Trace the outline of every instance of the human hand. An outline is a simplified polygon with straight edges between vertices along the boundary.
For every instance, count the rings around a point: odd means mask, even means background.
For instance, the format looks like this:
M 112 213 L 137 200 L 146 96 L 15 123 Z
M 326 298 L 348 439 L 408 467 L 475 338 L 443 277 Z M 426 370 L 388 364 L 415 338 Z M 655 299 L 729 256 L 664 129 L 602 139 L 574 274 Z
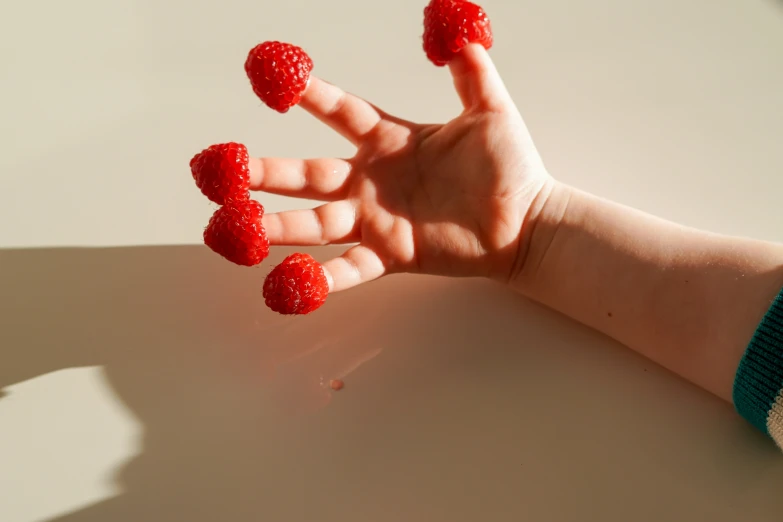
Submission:
M 314 209 L 265 214 L 263 221 L 271 245 L 292 245 L 303 246 L 358 243 L 340 256 L 323 264 L 332 292 L 346 289 L 391 273 L 407 272 L 451 276 L 480 276 L 508 282 L 520 270 L 524 260 L 532 221 L 553 183 L 538 154 L 523 121 L 484 47 L 471 43 L 449 65 L 464 111 L 444 125 L 423 125 L 401 120 L 385 113 L 373 105 L 313 76 L 299 105 L 358 146 L 356 156 L 347 160 L 332 158 L 305 160 L 274 158 L 250 158 L 251 189 L 327 202 Z

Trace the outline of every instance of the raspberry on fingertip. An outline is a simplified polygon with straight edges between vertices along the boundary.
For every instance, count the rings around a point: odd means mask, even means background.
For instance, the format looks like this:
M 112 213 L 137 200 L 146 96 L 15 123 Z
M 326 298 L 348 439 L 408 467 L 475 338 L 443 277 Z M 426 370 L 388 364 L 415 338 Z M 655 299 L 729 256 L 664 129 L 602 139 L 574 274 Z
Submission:
M 294 253 L 286 258 L 267 275 L 263 287 L 263 296 L 268 307 L 275 312 L 286 315 L 295 314 L 299 315 L 311 313 L 322 306 L 328 297 L 329 289 L 328 282 L 322 265 L 308 254 Z
M 313 61 L 302 48 L 294 45 L 277 41 L 268 41 L 255 46 L 248 54 L 244 67 L 254 92 L 267 106 L 281 113 L 285 113 L 292 107 L 298 104 L 309 83 L 310 73 L 313 68 Z
M 258 202 L 251 199 L 229 202 L 217 210 L 211 218 L 204 232 L 204 243 L 215 252 L 233 263 L 243 266 L 253 266 L 262 262 L 269 255 L 269 241 L 261 221 L 264 213 L 264 207 Z
M 493 43 L 493 38 L 490 21 L 487 15 L 480 6 L 465 0 L 431 0 L 424 10 L 424 23 L 423 48 L 429 60 L 437 66 L 443 66 L 447 64 L 466 46 L 470 43 L 480 43 L 485 49 L 490 49 Z
M 230 142 L 210 146 L 194 156 L 190 161 L 191 172 L 197 186 L 206 197 L 215 203 L 222 205 L 232 201 L 247 199 L 249 195 L 250 180 L 249 167 L 249 156 L 247 148 L 239 143 Z

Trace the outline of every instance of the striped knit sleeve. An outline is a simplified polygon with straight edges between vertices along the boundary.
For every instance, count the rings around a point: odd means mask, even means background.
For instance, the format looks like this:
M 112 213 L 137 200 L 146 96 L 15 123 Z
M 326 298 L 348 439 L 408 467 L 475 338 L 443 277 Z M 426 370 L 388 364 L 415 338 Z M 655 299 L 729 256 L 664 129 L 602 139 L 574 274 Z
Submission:
M 735 378 L 733 393 L 733 401 L 738 412 L 753 425 L 767 434 L 783 449 L 783 291 L 781 291 L 758 326 L 739 365 Z

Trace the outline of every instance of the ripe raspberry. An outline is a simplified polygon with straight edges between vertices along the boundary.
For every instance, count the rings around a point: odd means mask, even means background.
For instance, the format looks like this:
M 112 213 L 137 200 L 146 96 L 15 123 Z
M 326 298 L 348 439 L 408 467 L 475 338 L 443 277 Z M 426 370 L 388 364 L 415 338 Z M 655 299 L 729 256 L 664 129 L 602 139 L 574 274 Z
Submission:
M 244 266 L 255 266 L 268 256 L 269 250 L 269 242 L 264 228 L 261 223 L 264 210 L 263 206 L 255 200 L 248 199 L 230 202 L 218 209 L 211 218 L 204 232 L 204 242 L 215 252 L 232 262 Z
M 432 0 L 424 10 L 424 24 L 423 47 L 429 60 L 437 66 L 444 66 L 469 43 L 479 43 L 487 49 L 491 49 L 493 38 L 489 18 L 480 6 L 464 0 Z
M 322 265 L 307 254 L 296 253 L 289 256 L 269 273 L 263 285 L 263 294 L 268 307 L 281 314 L 308 314 L 323 305 L 328 295 L 328 283 Z
M 220 205 L 237 200 L 247 199 L 250 184 L 250 180 L 248 164 L 249 158 L 247 149 L 244 145 L 236 143 L 227 143 L 213 145 L 194 156 L 190 162 L 191 171 L 197 186 L 207 198 Z
M 289 44 L 276 41 L 267 41 L 256 46 L 249 53 L 244 66 L 254 92 L 266 104 L 271 108 L 281 113 L 287 112 L 290 108 L 298 103 L 307 86 L 313 65 L 311 58 L 299 47 Z

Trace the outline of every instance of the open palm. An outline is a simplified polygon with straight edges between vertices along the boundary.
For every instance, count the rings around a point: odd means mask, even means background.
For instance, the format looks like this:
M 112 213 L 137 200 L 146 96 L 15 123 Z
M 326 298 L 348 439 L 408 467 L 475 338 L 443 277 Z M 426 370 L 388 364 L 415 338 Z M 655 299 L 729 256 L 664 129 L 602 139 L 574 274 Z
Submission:
M 412 272 L 456 276 L 483 276 L 507 280 L 518 265 L 526 219 L 532 204 L 550 180 L 519 114 L 483 46 L 470 45 L 450 64 L 455 86 L 464 106 L 464 112 L 445 125 L 422 125 L 395 119 L 367 102 L 313 76 L 300 105 L 358 146 L 357 154 L 350 160 L 331 158 L 308 160 L 267 158 L 251 159 L 251 187 L 258 190 L 327 202 L 313 210 L 297 210 L 264 215 L 263 222 L 272 245 L 314 245 L 358 243 L 341 256 L 324 263 L 331 291 L 342 290 L 393 272 Z

